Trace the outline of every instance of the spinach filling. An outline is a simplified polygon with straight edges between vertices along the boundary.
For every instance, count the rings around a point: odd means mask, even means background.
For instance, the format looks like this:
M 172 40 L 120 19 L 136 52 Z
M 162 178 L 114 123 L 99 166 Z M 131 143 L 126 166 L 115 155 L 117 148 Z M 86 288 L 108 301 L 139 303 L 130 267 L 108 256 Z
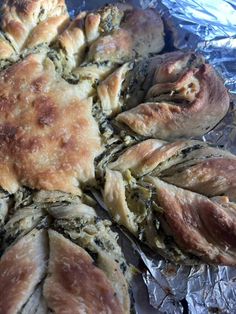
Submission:
M 165 219 L 164 210 L 158 203 L 156 197 L 156 189 L 150 184 L 145 182 L 142 177 L 138 182 L 134 179 L 128 170 L 123 176 L 126 183 L 125 194 L 126 192 L 126 201 L 129 208 L 135 216 L 135 221 L 138 225 L 138 237 L 142 242 L 146 244 L 156 252 L 175 263 L 195 264 L 199 262 L 197 257 L 183 251 L 176 243 L 171 235 L 170 230 L 171 226 L 166 226 Z
M 96 261 L 100 254 L 103 253 L 107 254 L 114 261 L 119 265 L 121 270 L 127 277 L 131 276 L 129 268 L 125 260 L 120 248 L 117 243 L 117 234 L 110 229 L 111 225 L 110 221 L 101 219 L 97 217 L 91 217 L 93 218 L 67 219 L 59 219 L 55 220 L 52 226 L 53 228 L 63 234 L 73 242 L 77 244 L 82 247 L 88 251 L 94 256 Z
M 197 143 L 182 149 L 181 149 L 173 155 L 164 161 L 158 164 L 158 165 L 154 170 L 149 173 L 149 175 L 154 176 L 161 175 L 161 171 L 162 172 L 172 166 L 175 166 L 181 163 L 183 163 L 183 160 L 187 161 L 189 159 L 190 153 L 196 150 L 200 150 L 200 149 L 205 147 L 205 144 L 203 143 Z
M 87 208 L 86 206 L 92 206 L 96 205 L 95 201 L 85 193 L 80 197 L 57 191 L 53 192 L 47 191 L 38 191 L 22 188 L 13 195 L 9 195 L 3 191 L 0 194 L 0 218 L 2 218 L 0 231 L 1 237 L 0 246 L 1 254 L 3 254 L 6 248 L 10 246 L 35 228 L 40 229 L 47 229 L 52 228 L 61 233 L 72 241 L 86 250 L 100 256 L 100 254 L 107 254 L 111 260 L 117 262 L 127 278 L 131 278 L 130 269 L 127 264 L 120 248 L 117 242 L 117 234 L 111 230 L 112 222 L 95 216 L 95 212 L 91 207 Z M 79 206 L 85 207 L 85 210 L 79 210 L 74 212 L 76 216 L 72 217 L 67 215 L 71 206 L 75 208 Z
M 98 11 L 101 17 L 101 21 L 99 27 L 100 32 L 103 33 L 109 33 L 116 29 L 120 28 L 119 27 L 124 14 L 124 13 L 115 6 L 111 5 L 106 5 L 106 6 L 99 10 Z

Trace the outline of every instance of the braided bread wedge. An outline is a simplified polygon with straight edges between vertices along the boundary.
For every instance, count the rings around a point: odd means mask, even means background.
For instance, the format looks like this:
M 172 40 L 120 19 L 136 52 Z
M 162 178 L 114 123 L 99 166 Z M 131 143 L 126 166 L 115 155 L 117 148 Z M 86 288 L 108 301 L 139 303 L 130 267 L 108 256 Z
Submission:
M 146 137 L 150 137 L 162 139 L 173 139 L 183 137 L 201 136 L 213 128 L 226 114 L 229 108 L 229 96 L 223 82 L 211 65 L 205 63 L 204 58 L 192 52 L 171 52 L 144 60 L 132 65 L 126 64 L 121 67 L 113 73 L 98 86 L 98 93 L 103 111 L 107 116 L 115 116 L 115 120 L 119 122 L 121 130 L 125 125 L 136 134 Z
M 104 200 L 114 220 L 125 227 L 132 233 L 156 251 L 175 262 L 196 263 L 202 260 L 211 264 L 236 265 L 235 247 L 236 203 L 235 205 L 236 175 L 236 157 L 232 154 L 221 149 L 209 146 L 205 143 L 197 141 L 181 141 L 170 143 L 157 140 L 147 140 L 128 149 L 113 162 L 107 165 L 104 193 Z
M 130 313 L 130 302 L 128 282 L 131 278 L 131 269 L 126 262 L 117 241 L 117 234 L 110 230 L 111 223 L 107 220 L 100 219 L 91 205 L 89 198 L 85 195 L 81 198 L 66 193 L 42 191 L 32 193 L 26 189 L 21 191 L 21 195 L 16 195 L 9 205 L 6 223 L 2 229 L 4 253 L 0 259 L 0 313 L 31 313 L 68 312 L 79 313 L 83 311 L 92 312 L 96 310 L 100 312 L 125 313 Z
M 8 59 L 12 57 L 14 53 L 18 55 L 26 49 L 32 49 L 43 43 L 48 44 L 55 39 L 60 32 L 68 25 L 69 17 L 64 0 L 41 0 L 37 1 L 31 0 L 5 0 L 2 1 L 1 12 L 2 12 L 0 25 L 2 33 L 2 39 L 0 42 L 0 59 Z

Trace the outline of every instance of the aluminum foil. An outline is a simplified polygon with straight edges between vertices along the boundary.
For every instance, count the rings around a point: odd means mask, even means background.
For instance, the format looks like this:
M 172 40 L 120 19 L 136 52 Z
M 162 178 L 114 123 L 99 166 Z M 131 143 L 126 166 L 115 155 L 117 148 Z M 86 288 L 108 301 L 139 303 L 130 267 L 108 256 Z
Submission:
M 213 65 L 223 78 L 231 94 L 232 104 L 231 109 L 227 115 L 214 130 L 205 135 L 202 139 L 223 146 L 236 154 L 236 0 L 183 0 L 179 1 L 173 0 L 137 0 L 128 2 L 143 8 L 154 7 L 161 13 L 166 24 L 172 31 L 172 38 L 173 44 L 176 49 L 197 51 L 203 54 L 209 62 Z M 124 237 L 121 233 L 121 238 L 125 243 L 129 257 L 137 258 L 133 250 L 137 252 L 146 266 L 146 270 L 142 274 L 148 291 L 149 301 L 146 300 L 147 295 L 140 277 L 133 285 L 136 312 L 140 314 L 163 313 L 190 313 L 194 314 L 217 313 L 236 313 L 236 268 L 220 266 L 216 267 L 205 265 L 192 267 L 186 266 L 178 266 L 162 260 L 158 257 L 142 247 L 132 238 L 128 244 Z M 118 1 L 67 0 L 71 12 L 74 16 L 79 10 L 94 9 L 105 4 Z M 105 208 L 100 197 L 96 195 L 101 207 Z

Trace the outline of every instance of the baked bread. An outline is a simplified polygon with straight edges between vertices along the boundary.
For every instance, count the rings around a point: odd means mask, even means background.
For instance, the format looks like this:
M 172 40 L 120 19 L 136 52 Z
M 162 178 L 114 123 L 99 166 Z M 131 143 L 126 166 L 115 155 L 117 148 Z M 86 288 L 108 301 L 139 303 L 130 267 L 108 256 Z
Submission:
M 59 190 L 67 192 L 79 193 L 81 184 L 88 182 L 92 183 L 94 179 L 94 158 L 102 152 L 102 145 L 97 123 L 92 115 L 92 99 L 88 97 L 87 91 L 65 81 L 58 75 L 51 60 L 42 52 L 41 54 L 32 54 L 22 61 L 1 72 L 0 81 L 1 98 L 0 137 L 1 146 L 0 153 L 0 184 L 3 189 L 11 193 L 16 192 L 22 184 L 36 189 Z
M 198 263 L 199 259 L 209 263 L 216 264 L 235 265 L 235 225 L 236 221 L 235 210 L 235 191 L 236 185 L 235 178 L 236 170 L 235 165 L 236 157 L 232 154 L 221 149 L 209 146 L 205 143 L 198 141 L 181 141 L 169 143 L 158 140 L 150 139 L 133 146 L 124 152 L 114 161 L 107 165 L 104 193 L 104 199 L 110 213 L 115 221 L 124 226 L 132 233 L 153 249 L 175 262 Z M 163 181 L 172 182 L 173 186 Z
M 227 199 L 220 203 L 216 200 L 211 200 L 204 196 L 199 194 L 181 189 L 155 178 L 148 177 L 147 181 L 151 183 L 156 189 L 156 198 L 157 204 L 163 208 L 163 219 L 166 224 L 164 228 L 168 230 L 169 234 L 179 246 L 183 250 L 198 257 L 208 263 L 235 266 L 236 255 L 235 248 L 236 239 L 235 228 L 236 224 L 235 203 L 231 204 Z
M 150 53 L 155 54 L 164 48 L 164 30 L 162 21 L 159 14 L 151 9 L 144 10 L 136 9 L 128 5 L 114 4 L 116 5 L 108 5 L 94 12 L 82 12 L 74 19 L 63 33 L 58 38 L 49 53 L 50 57 L 56 66 L 57 71 L 65 78 L 73 82 L 78 82 L 81 89 L 86 89 L 90 88 L 90 95 L 97 96 L 97 85 L 122 64 L 126 61 L 147 57 Z M 133 31 L 136 27 L 136 32 Z M 147 30 L 149 35 L 147 37 Z
M 63 0 L 3 0 L 2 7 L 0 46 L 0 79 L 0 241 L 0 285 L 10 289 L 0 289 L 0 312 L 23 313 L 73 312 L 130 313 L 129 281 L 131 277 L 130 269 L 117 242 L 117 235 L 111 231 L 111 222 L 98 217 L 92 201 L 83 191 L 94 186 L 102 190 L 103 173 L 106 167 L 104 199 L 114 220 L 125 227 L 153 249 L 173 261 L 191 263 L 204 261 L 217 264 L 235 265 L 234 246 L 235 204 L 235 156 L 197 141 L 182 141 L 170 143 L 155 139 L 142 142 L 123 153 L 123 148 L 146 137 L 153 137 L 166 139 L 203 134 L 217 124 L 227 111 L 229 104 L 227 91 L 213 69 L 201 58 L 192 53 L 175 52 L 156 56 L 164 47 L 164 35 L 163 24 L 159 14 L 152 9 L 140 10 L 124 4 L 108 5 L 94 12 L 82 12 L 69 23 L 67 10 Z M 206 213 L 212 213 L 209 231 L 197 218 L 205 219 Z M 186 235 L 182 229 L 185 210 L 188 217 Z M 222 231 L 219 242 L 214 241 L 217 234 L 215 227 Z M 172 216 L 176 213 L 177 218 L 172 229 Z M 32 256 L 25 255 L 29 248 Z
M 100 62 L 110 61 L 116 63 L 123 63 L 132 59 L 147 56 L 152 53 L 159 53 L 164 47 L 163 33 L 164 33 L 162 20 L 158 14 L 154 10 L 150 9 L 142 10 L 132 8 L 134 9 L 125 11 L 120 23 L 120 27 L 114 27 L 112 34 L 106 34 L 106 29 L 103 36 L 97 39 L 90 47 L 88 54 L 88 60 Z
M 108 5 L 103 8 L 93 13 L 81 12 L 65 31 L 58 37 L 58 44 L 61 49 L 60 53 L 63 54 L 67 62 L 67 67 L 71 70 L 82 63 L 101 63 L 108 62 L 114 64 L 121 64 L 135 58 L 146 57 L 151 53 L 158 53 L 164 48 L 164 30 L 162 21 L 158 13 L 151 9 L 142 10 L 134 8 L 130 6 Z M 85 55 L 85 47 L 89 51 Z
M 37 1 L 29 0 L 3 0 L 1 7 L 1 20 L 0 24 L 3 38 L 0 42 L 0 59 L 8 59 L 12 57 L 14 53 L 18 56 L 24 49 L 31 49 L 43 43 L 48 44 L 55 39 L 60 32 L 62 32 L 67 25 L 69 20 L 69 16 L 67 10 L 64 0 L 41 0 Z
M 54 231 L 49 231 L 50 248 L 49 269 L 49 275 L 46 279 L 44 287 L 44 294 L 48 305 L 51 310 L 57 313 L 65 312 L 69 310 L 73 313 L 80 313 L 84 311 L 92 313 L 98 312 L 99 313 L 106 312 L 117 313 L 125 313 L 117 297 L 115 292 L 103 271 L 93 265 L 93 261 L 86 251 L 81 248 Z
M 161 50 L 164 43 L 163 38 L 163 26 L 159 15 L 150 9 L 143 11 L 127 6 L 107 6 L 96 13 L 81 13 L 57 40 L 58 44 L 55 49 L 65 54 L 68 61 L 70 69 L 76 68 L 79 75 L 79 83 L 71 83 L 62 79 L 54 62 L 47 57 L 47 50 L 42 49 L 38 52 L 30 55 L 1 72 L 0 81 L 1 100 L 0 135 L 1 146 L 0 153 L 0 184 L 3 189 L 11 193 L 15 193 L 20 186 L 26 186 L 37 189 L 58 190 L 80 194 L 81 184 L 92 184 L 94 180 L 94 160 L 103 150 L 101 137 L 98 128 L 98 124 L 94 117 L 94 107 L 90 96 L 96 95 L 95 81 L 99 80 L 111 70 L 112 66 L 96 65 L 103 61 L 96 56 L 99 50 L 100 40 L 116 37 L 116 31 L 128 32 L 132 39 L 132 47 L 130 51 L 123 51 L 129 55 L 135 51 L 135 46 L 139 47 L 135 54 L 140 57 Z M 4 1 L 3 8 L 2 28 L 10 37 L 18 54 L 23 49 L 27 49 L 31 38 L 36 31 L 34 27 L 41 27 L 37 20 L 47 21 L 52 16 L 60 16 L 65 10 L 64 2 L 30 1 L 17 2 Z M 142 50 L 139 42 L 144 36 L 144 27 L 151 30 L 150 36 L 154 36 L 156 41 L 150 45 L 150 50 Z M 90 47 L 85 59 L 88 64 L 78 67 L 86 47 Z M 105 61 L 110 60 L 111 64 L 122 62 L 111 58 L 111 51 L 109 50 Z M 137 27 L 137 35 L 133 34 L 134 22 Z M 145 35 L 146 45 L 151 39 Z M 19 26 L 15 27 L 14 20 Z M 19 29 L 19 34 L 14 32 Z M 136 37 L 139 32 L 141 37 Z
M 193 53 L 174 52 L 165 54 L 146 61 L 142 61 L 129 72 L 123 86 L 122 95 L 126 95 L 122 102 L 122 112 L 115 117 L 117 121 L 127 126 L 138 135 L 163 139 L 171 139 L 183 137 L 201 136 L 211 130 L 226 114 L 229 108 L 229 96 L 227 90 L 224 86 L 223 82 L 211 65 L 205 63 L 202 57 Z M 100 94 L 101 102 L 104 103 L 104 95 Z M 111 101 L 110 109 L 112 112 L 114 107 Z
M 67 312 L 73 310 L 73 313 L 80 313 L 85 307 L 88 312 L 93 312 L 96 307 L 99 313 L 111 310 L 116 313 L 130 313 L 129 282 L 131 278 L 131 271 L 117 243 L 117 234 L 110 230 L 111 223 L 107 220 L 99 219 L 90 199 L 85 195 L 80 197 L 61 192 L 37 191 L 22 190 L 22 194 L 11 200 L 5 224 L 1 232 L 3 236 L 3 242 L 1 246 L 4 252 L 0 260 L 0 275 L 2 288 L 0 292 L 0 310 L 4 312 L 15 313 L 21 312 L 27 314 L 34 309 L 46 313 L 50 311 L 58 312 L 63 311 Z M 3 290 L 3 286 L 8 288 Z
M 44 231 L 40 231 L 34 230 L 26 236 L 21 239 L 6 251 L 0 260 L 0 309 L 1 313 L 18 313 L 33 293 L 37 286 L 45 275 L 46 267 L 46 263 L 48 252 L 46 242 L 46 235 Z
M 231 195 L 231 191 L 233 191 L 236 185 L 233 175 L 235 170 L 235 164 L 236 156 L 225 150 L 212 146 L 200 141 L 192 140 L 185 141 L 183 140 L 170 143 L 159 140 L 150 139 L 142 142 L 128 149 L 115 161 L 109 164 L 109 169 L 125 172 L 128 168 L 137 178 L 151 173 L 160 176 L 164 180 L 175 185 L 192 190 L 196 192 L 205 194 L 208 196 L 215 196 L 224 194 Z M 234 197 L 232 193 L 232 201 Z

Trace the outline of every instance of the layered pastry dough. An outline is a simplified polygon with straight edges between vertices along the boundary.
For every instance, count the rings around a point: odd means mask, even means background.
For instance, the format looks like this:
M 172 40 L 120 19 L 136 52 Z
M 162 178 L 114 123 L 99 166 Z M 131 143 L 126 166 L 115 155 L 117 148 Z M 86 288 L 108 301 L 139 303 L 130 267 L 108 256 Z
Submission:
M 108 75 L 115 66 L 114 64 L 123 62 L 123 57 L 117 59 L 116 54 L 120 55 L 119 49 L 111 50 L 110 39 L 123 49 L 121 44 L 116 40 L 117 34 L 127 34 L 130 38 L 126 44 L 131 44 L 130 50 L 124 50 L 125 60 L 130 60 L 137 56 L 141 57 L 146 56 L 150 53 L 156 53 L 164 46 L 163 33 L 163 25 L 159 15 L 151 9 L 143 10 L 135 9 L 131 6 L 119 5 L 115 6 L 109 5 L 93 13 L 82 12 L 58 38 L 53 51 L 59 54 L 52 62 L 46 55 L 47 51 L 42 49 L 36 54 L 31 54 L 18 63 L 9 67 L 1 73 L 0 80 L 1 101 L 0 134 L 1 147 L 0 152 L 0 184 L 3 189 L 11 193 L 15 192 L 23 185 L 38 189 L 57 190 L 75 193 L 80 193 L 81 184 L 92 184 L 94 180 L 94 160 L 102 151 L 102 139 L 99 132 L 97 121 L 101 122 L 90 97 L 96 95 L 96 82 Z M 17 51 L 31 47 L 32 39 L 35 35 L 39 42 L 43 38 L 42 23 L 50 24 L 48 19 L 54 17 L 60 17 L 65 10 L 64 2 L 32 1 L 15 2 L 5 1 L 3 5 L 2 27 Z M 58 64 L 63 67 L 64 60 L 67 70 L 77 69 L 74 73 L 80 81 L 69 83 L 60 77 L 58 73 Z M 100 93 L 108 93 L 112 99 L 114 93 L 118 93 L 120 84 L 110 93 L 109 88 L 99 86 Z M 117 72 L 118 80 L 124 77 L 123 71 Z M 140 42 L 145 38 L 145 45 L 149 48 L 144 50 Z M 100 60 L 99 53 L 104 49 L 101 56 L 107 60 Z M 124 64 L 124 72 L 129 70 L 129 66 Z M 118 94 L 113 106 L 117 108 Z M 107 48 L 101 43 L 108 40 Z M 54 32 L 46 28 L 48 35 Z M 36 35 L 38 28 L 41 36 Z M 149 31 L 149 37 L 144 31 Z M 137 32 L 133 31 L 137 26 Z M 106 106 L 103 101 L 102 107 Z M 34 42 L 32 45 L 40 44 Z M 84 55 L 87 48 L 88 53 Z M 112 56 L 114 52 L 114 61 Z
M 46 271 L 46 263 L 48 252 L 47 248 L 46 235 L 44 231 L 37 231 L 35 230 L 24 237 L 7 250 L 0 260 L 0 313 L 7 313 L 11 314 L 18 313 L 31 295 L 44 276 Z
M 204 134 L 210 130 L 224 117 L 228 110 L 229 106 L 229 97 L 226 88 L 214 69 L 199 56 L 193 53 L 172 52 L 142 61 L 135 65 L 125 78 L 119 78 L 119 92 L 113 93 L 107 103 L 106 99 L 107 97 L 104 92 L 99 94 L 102 106 L 106 103 L 105 113 L 114 113 L 122 108 L 123 112 L 116 116 L 116 120 L 121 123 L 126 125 L 138 135 L 163 139 L 170 139 L 182 137 L 199 136 Z M 110 88 L 110 84 L 113 84 L 114 77 L 110 81 L 106 81 L 102 84 Z M 118 95 L 122 95 L 120 100 L 122 107 L 116 99 Z M 117 104 L 114 108 L 114 100 Z M 123 87 L 121 81 L 124 80 Z
M 81 12 L 58 38 L 49 53 L 50 57 L 54 62 L 59 73 L 68 80 L 78 83 L 78 88 L 88 90 L 90 95 L 97 97 L 97 85 L 126 61 L 131 61 L 135 58 L 147 57 L 151 53 L 158 53 L 164 46 L 164 30 L 162 21 L 159 14 L 153 10 L 149 9 L 145 10 L 136 9 L 128 5 L 116 4 L 118 5 L 108 5 L 94 12 Z M 97 120 L 102 124 L 100 116 L 104 114 L 100 104 L 94 106 L 99 108 L 99 112 L 96 111 Z M 133 31 L 136 26 L 136 32 Z
M 156 189 L 156 198 L 157 202 L 163 209 L 163 220 L 167 223 L 165 227 L 178 245 L 187 252 L 193 254 L 202 259 L 206 262 L 211 263 L 227 265 L 236 265 L 236 235 L 235 231 L 236 221 L 236 204 L 231 204 L 227 201 L 221 205 L 217 201 L 211 200 L 204 196 L 188 191 L 182 189 L 166 183 L 156 178 L 148 177 L 147 180 L 151 182 Z
M 106 30 L 104 36 L 96 40 L 91 46 L 88 53 L 89 61 L 95 61 L 99 62 L 110 61 L 116 63 L 121 63 L 135 58 L 148 56 L 149 53 L 158 53 L 164 47 L 163 32 L 163 25 L 160 16 L 152 9 L 141 10 L 137 9 L 124 11 L 124 15 L 121 20 L 120 27 L 114 27 L 112 34 L 106 35 Z
M 60 49 L 60 56 L 64 61 L 66 69 L 70 71 L 84 61 L 85 64 L 90 63 L 101 63 L 108 62 L 112 64 L 121 64 L 126 61 L 130 61 L 135 58 L 146 57 L 151 53 L 157 53 L 163 49 L 164 45 L 164 30 L 162 21 L 158 13 L 151 9 L 142 10 L 134 8 L 130 6 L 114 5 L 108 5 L 103 8 L 93 13 L 82 12 L 73 20 L 68 28 L 58 37 L 58 44 Z M 85 47 L 89 51 L 85 55 Z
M 1 73 L 0 82 L 1 99 L 0 136 L 1 147 L 0 152 L 0 186 L 13 194 L 21 185 L 26 185 L 37 189 L 58 190 L 69 192 L 78 193 L 80 183 L 91 183 L 94 178 L 94 158 L 100 154 L 102 149 L 98 126 L 92 115 L 92 99 L 87 97 L 86 90 L 81 90 L 75 85 L 69 84 L 58 75 L 52 62 L 42 54 L 35 54 L 12 66 Z
M 70 313 L 79 313 L 83 312 L 92 313 L 124 313 L 115 292 L 105 274 L 94 265 L 92 259 L 85 250 L 72 243 L 61 235 L 54 231 L 49 231 L 50 246 L 49 275 L 45 282 L 44 289 L 44 294 L 50 309 L 57 313 L 61 313 L 65 312 Z
M 61 192 L 37 191 L 30 193 L 26 190 L 22 190 L 21 194 L 11 200 L 11 209 L 8 213 L 7 221 L 2 231 L 4 242 L 1 248 L 5 251 L 0 259 L 0 274 L 2 289 L 0 289 L 0 313 L 47 313 L 51 311 L 58 313 L 64 312 L 69 313 L 80 313 L 84 310 L 89 313 L 94 313 L 95 309 L 97 313 L 130 313 L 129 282 L 131 278 L 130 268 L 126 262 L 117 241 L 117 234 L 110 229 L 111 223 L 107 220 L 103 220 L 97 217 L 96 212 L 92 206 L 92 201 L 85 195 L 81 197 Z
M 98 85 L 97 90 L 98 96 L 100 100 L 102 111 L 106 116 L 113 116 L 118 113 L 119 113 L 123 105 L 123 101 L 121 93 L 122 88 L 122 84 L 125 79 L 125 75 L 130 71 L 131 67 L 130 63 L 126 63 L 120 67 L 115 71 L 108 75 L 106 79 L 104 80 Z
M 236 172 L 235 164 L 236 156 L 219 148 L 208 146 L 205 142 L 195 141 L 181 141 L 169 143 L 158 140 L 149 139 L 126 150 L 114 161 L 107 166 L 104 193 L 104 200 L 113 218 L 146 243 L 152 248 L 168 258 L 179 262 L 196 263 L 198 258 L 210 263 L 232 265 L 236 265 L 235 250 L 235 227 L 236 219 L 235 212 L 236 204 L 234 203 L 236 186 L 235 176 Z M 167 184 L 163 181 L 174 183 L 174 185 Z
M 3 59 L 4 60 L 9 58 L 14 54 L 14 50 L 10 43 L 7 40 L 3 35 L 4 34 L 1 34 L 0 39 L 0 59 Z
M 69 18 L 64 0 L 41 0 L 37 1 L 29 0 L 14 1 L 10 0 L 3 0 L 1 9 L 2 13 L 1 18 L 1 29 L 3 33 L 3 37 L 5 40 L 0 41 L 0 59 L 6 59 L 12 57 L 13 51 L 17 54 L 21 53 L 25 49 L 33 48 L 43 43 L 49 43 L 56 38 L 59 33 L 66 27 Z

